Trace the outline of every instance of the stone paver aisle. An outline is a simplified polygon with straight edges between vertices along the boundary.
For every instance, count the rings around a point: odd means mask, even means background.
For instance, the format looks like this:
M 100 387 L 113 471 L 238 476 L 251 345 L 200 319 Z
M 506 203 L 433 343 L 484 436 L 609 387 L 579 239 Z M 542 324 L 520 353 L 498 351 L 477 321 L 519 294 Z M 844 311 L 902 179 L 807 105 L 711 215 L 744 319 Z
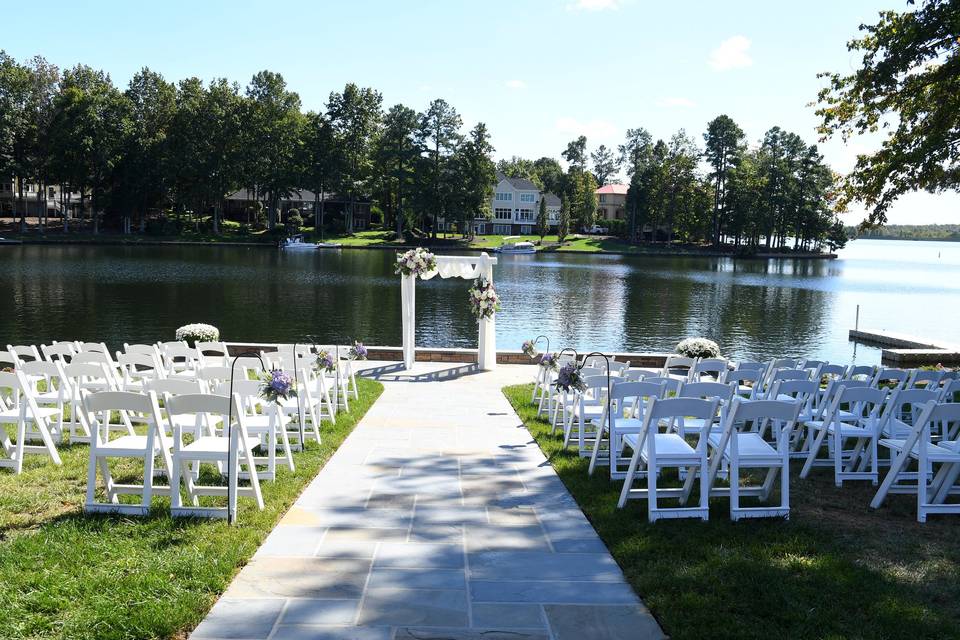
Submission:
M 411 374 L 380 369 L 386 390 L 195 631 L 192 638 L 271 640 L 316 639 L 384 640 L 389 639 L 512 639 L 597 640 L 661 638 L 662 631 L 623 578 L 620 570 L 500 391 L 503 385 L 529 381 L 530 367 L 501 367 L 495 372 L 454 376 L 450 366 L 419 364 Z

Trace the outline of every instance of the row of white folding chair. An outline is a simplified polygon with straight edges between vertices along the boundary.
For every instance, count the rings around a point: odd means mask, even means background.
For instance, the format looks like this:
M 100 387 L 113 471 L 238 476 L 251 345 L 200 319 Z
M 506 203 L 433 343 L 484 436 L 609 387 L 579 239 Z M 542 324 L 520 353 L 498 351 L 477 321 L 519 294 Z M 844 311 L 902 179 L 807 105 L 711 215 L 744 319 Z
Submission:
M 172 437 L 168 436 L 155 392 L 140 393 L 121 391 L 109 391 L 91 394 L 84 399 L 84 406 L 95 427 L 91 441 L 86 498 L 84 508 L 85 512 L 110 512 L 144 516 L 150 511 L 153 494 L 169 495 L 171 499 L 171 513 L 175 516 L 225 517 L 228 511 L 235 509 L 237 495 L 252 495 L 260 509 L 264 507 L 252 451 L 260 442 L 247 433 L 243 412 L 239 408 L 239 395 L 232 398 L 205 394 L 196 394 L 171 397 L 167 409 Z M 110 466 L 110 460 L 117 458 L 142 459 L 144 464 L 142 484 L 121 484 L 115 481 Z M 208 418 L 221 424 L 221 434 L 205 434 L 187 444 L 183 439 L 182 416 L 194 416 L 207 413 Z M 107 426 L 114 411 L 147 426 L 145 435 L 134 434 L 111 439 Z M 228 486 L 199 486 L 199 465 L 203 462 L 214 462 L 220 470 L 228 466 Z M 227 508 L 198 507 L 199 495 L 225 496 L 231 496 Z M 160 461 L 171 483 L 165 486 L 156 485 L 155 460 Z M 96 478 L 98 469 L 103 477 L 107 502 L 96 500 Z M 245 464 L 250 482 L 250 487 L 239 487 L 239 464 Z M 180 497 L 181 477 L 185 481 L 187 493 L 193 506 L 183 507 Z M 140 504 L 120 503 L 119 496 L 140 494 Z M 228 414 L 232 414 L 233 428 L 225 429 Z M 237 453 L 231 465 L 229 452 L 232 447 Z
M 49 456 L 57 466 L 62 464 L 54 442 L 54 435 L 58 427 L 58 408 L 52 407 L 40 406 L 33 392 L 33 387 L 22 371 L 15 370 L 11 372 L 0 372 L 0 443 L 4 457 L 0 461 L 0 467 L 11 468 L 16 475 L 22 472 L 25 454 L 43 454 Z M 6 426 L 11 425 L 15 430 L 15 440 L 11 439 Z M 43 444 L 37 445 L 29 443 L 38 440 Z

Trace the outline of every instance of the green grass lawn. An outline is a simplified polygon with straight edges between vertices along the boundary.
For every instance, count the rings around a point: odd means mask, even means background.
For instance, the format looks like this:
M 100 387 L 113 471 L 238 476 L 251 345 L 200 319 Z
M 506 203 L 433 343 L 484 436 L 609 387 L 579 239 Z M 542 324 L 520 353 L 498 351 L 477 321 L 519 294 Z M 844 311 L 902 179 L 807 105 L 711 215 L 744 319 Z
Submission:
M 610 481 L 605 467 L 588 479 L 587 460 L 563 448 L 561 435 L 550 436 L 548 423 L 537 418 L 535 408 L 529 404 L 532 385 L 505 387 L 504 392 L 641 597 L 667 633 L 675 640 L 709 638 L 912 638 L 960 638 L 960 523 L 944 515 L 920 526 L 915 519 L 915 497 L 895 496 L 878 512 L 867 507 L 876 489 L 868 483 L 853 482 L 835 489 L 831 471 L 822 470 L 805 480 L 791 474 L 791 520 L 749 520 L 731 523 L 726 500 L 712 499 L 710 522 L 686 520 L 647 522 L 645 501 L 631 501 L 623 511 L 615 508 L 622 483 Z
M 360 399 L 351 403 L 351 412 L 339 414 L 336 425 L 323 423 L 321 445 L 311 442 L 295 456 L 296 472 L 292 473 L 278 463 L 278 480 L 261 482 L 266 509 L 258 512 L 251 499 L 239 498 L 238 524 L 232 527 L 221 521 L 170 518 L 167 498 L 155 498 L 155 509 L 150 517 L 86 516 L 82 513 L 88 455 L 86 444 L 60 447 L 63 467 L 56 467 L 45 456 L 27 456 L 22 475 L 0 472 L 0 638 L 95 638 L 99 639 L 182 638 L 198 624 L 241 566 L 249 559 L 279 519 L 383 391 L 378 382 L 358 378 Z

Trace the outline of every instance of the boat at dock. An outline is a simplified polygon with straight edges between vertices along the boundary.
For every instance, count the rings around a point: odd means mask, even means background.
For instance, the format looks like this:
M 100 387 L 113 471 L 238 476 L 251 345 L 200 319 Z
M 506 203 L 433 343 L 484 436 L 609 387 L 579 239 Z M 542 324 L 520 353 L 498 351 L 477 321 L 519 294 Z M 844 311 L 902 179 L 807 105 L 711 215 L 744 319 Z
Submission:
M 525 241 L 519 242 L 504 242 L 501 246 L 494 249 L 495 252 L 503 254 L 532 254 L 536 253 L 536 248 L 533 243 Z

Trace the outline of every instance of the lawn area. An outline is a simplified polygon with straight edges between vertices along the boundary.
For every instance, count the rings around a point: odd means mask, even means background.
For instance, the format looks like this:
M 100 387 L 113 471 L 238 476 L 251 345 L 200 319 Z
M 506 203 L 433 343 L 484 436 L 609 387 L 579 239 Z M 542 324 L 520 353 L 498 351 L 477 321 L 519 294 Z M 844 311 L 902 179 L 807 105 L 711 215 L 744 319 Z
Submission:
M 710 522 L 686 520 L 647 522 L 645 501 L 632 501 L 623 511 L 615 508 L 622 482 L 611 482 L 605 468 L 588 479 L 587 460 L 563 448 L 561 435 L 550 436 L 548 423 L 536 417 L 535 408 L 529 404 L 533 385 L 507 386 L 503 391 L 613 555 L 628 580 L 667 632 L 674 640 L 708 638 L 959 638 L 960 626 L 960 539 L 956 521 L 940 516 L 921 526 L 915 519 L 915 497 L 895 496 L 878 512 L 867 506 L 876 489 L 868 483 L 853 482 L 835 489 L 831 471 L 821 470 L 804 481 L 791 474 L 791 520 L 749 520 L 731 523 L 726 500 L 712 499 Z
M 382 384 L 362 378 L 358 381 L 360 398 L 351 404 L 351 412 L 339 414 L 336 425 L 323 423 L 321 445 L 313 442 L 295 456 L 296 472 L 292 473 L 279 465 L 276 482 L 262 481 L 265 510 L 257 511 L 251 499 L 241 498 L 237 526 L 218 521 L 169 518 L 169 500 L 155 497 L 155 510 L 149 518 L 82 515 L 88 455 L 86 444 L 60 447 L 63 467 L 56 467 L 44 456 L 27 456 L 22 476 L 0 471 L 0 635 L 4 638 L 95 638 L 99 639 L 182 638 L 198 624 L 241 566 L 251 557 L 267 534 L 382 392 Z

